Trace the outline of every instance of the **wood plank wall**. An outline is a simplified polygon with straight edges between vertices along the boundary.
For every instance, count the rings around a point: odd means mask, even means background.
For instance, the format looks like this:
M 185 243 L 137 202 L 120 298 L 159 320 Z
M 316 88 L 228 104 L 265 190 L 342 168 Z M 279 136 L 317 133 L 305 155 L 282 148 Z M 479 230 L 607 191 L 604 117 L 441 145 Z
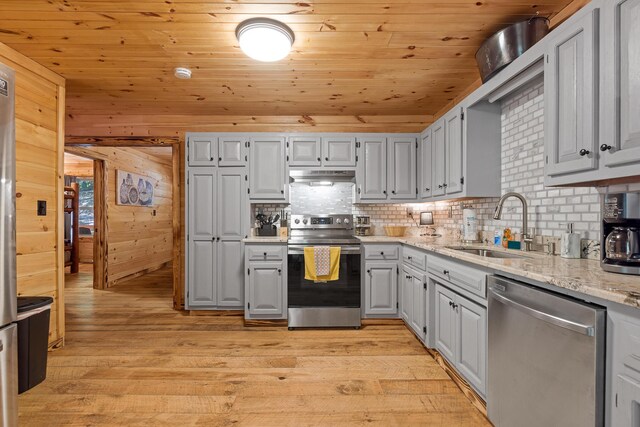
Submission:
M 50 296 L 54 298 L 51 315 L 49 345 L 62 345 L 64 338 L 64 272 L 62 195 L 63 191 L 63 179 L 62 162 L 63 154 L 65 83 L 63 78 L 4 45 L 0 42 L 0 62 L 16 70 L 16 198 L 17 287 L 18 295 Z M 36 216 L 36 202 L 44 199 L 47 203 L 47 216 Z
M 107 286 L 112 286 L 119 282 L 156 269 L 171 261 L 173 256 L 172 195 L 172 164 L 170 155 L 171 147 L 166 148 L 168 156 L 162 157 L 150 154 L 142 148 L 85 147 L 84 152 L 106 162 L 107 168 L 107 187 L 106 191 L 107 209 Z M 151 177 L 158 181 L 155 191 L 155 205 L 151 207 L 140 207 L 122 206 L 116 204 L 120 183 L 117 182 L 117 171 L 120 169 Z M 152 215 L 155 209 L 156 216 Z

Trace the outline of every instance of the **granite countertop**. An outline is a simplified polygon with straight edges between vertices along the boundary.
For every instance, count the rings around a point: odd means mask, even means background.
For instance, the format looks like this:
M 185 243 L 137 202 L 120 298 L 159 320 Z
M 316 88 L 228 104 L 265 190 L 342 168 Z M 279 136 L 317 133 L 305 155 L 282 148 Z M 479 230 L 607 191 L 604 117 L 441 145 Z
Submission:
M 242 240 L 243 243 L 287 243 L 289 237 L 271 236 L 251 236 Z
M 411 236 L 399 237 L 375 236 L 358 237 L 364 243 L 401 243 L 444 255 L 491 269 L 503 272 L 592 296 L 634 307 L 640 307 L 640 276 L 626 275 L 607 272 L 601 269 L 599 261 L 584 259 L 567 259 L 538 252 L 524 252 L 504 249 L 500 247 L 477 244 L 462 245 L 459 241 L 448 238 L 418 237 Z M 465 246 L 482 248 L 513 253 L 524 256 L 518 258 L 487 258 L 447 248 L 449 246 Z

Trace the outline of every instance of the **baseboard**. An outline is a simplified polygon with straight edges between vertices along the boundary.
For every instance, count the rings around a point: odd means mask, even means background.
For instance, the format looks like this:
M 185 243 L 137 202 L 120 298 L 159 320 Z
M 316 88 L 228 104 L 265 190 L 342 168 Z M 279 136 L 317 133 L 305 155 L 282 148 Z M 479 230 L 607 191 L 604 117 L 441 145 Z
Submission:
M 247 327 L 285 327 L 289 324 L 287 319 L 244 319 L 244 326 Z
M 51 351 L 57 350 L 63 348 L 65 343 L 64 341 L 64 337 L 61 337 L 48 345 L 48 350 Z
M 219 316 L 217 317 L 226 316 L 239 316 L 244 315 L 244 311 L 240 310 L 188 310 L 188 314 L 191 316 Z

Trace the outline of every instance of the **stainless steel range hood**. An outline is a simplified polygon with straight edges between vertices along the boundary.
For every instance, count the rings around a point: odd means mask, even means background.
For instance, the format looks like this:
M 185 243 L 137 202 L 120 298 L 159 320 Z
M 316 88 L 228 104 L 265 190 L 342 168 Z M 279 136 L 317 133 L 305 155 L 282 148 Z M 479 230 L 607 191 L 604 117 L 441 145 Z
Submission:
M 335 170 L 331 171 L 321 170 L 290 170 L 290 182 L 301 183 L 335 183 L 342 182 L 355 183 L 355 171 L 349 170 Z

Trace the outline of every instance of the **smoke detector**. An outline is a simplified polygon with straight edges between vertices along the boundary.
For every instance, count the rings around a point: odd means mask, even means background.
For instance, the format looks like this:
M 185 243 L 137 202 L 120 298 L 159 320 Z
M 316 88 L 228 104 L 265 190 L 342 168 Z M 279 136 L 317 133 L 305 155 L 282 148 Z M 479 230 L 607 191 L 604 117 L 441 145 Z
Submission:
M 174 71 L 174 76 L 179 79 L 190 79 L 192 74 L 191 70 L 187 68 L 180 67 L 176 67 Z

